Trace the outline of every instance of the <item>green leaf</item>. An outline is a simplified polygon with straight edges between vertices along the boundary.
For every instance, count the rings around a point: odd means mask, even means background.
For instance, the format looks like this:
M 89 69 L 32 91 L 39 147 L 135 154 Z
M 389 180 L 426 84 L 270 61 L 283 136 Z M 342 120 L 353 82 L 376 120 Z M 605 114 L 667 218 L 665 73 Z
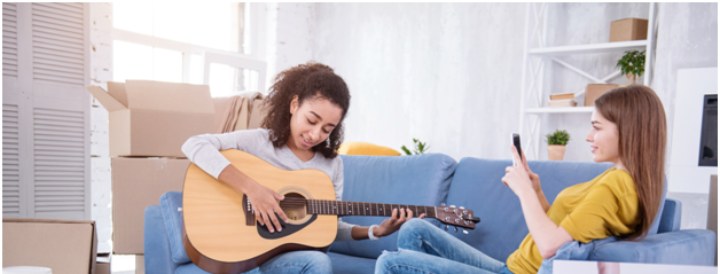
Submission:
M 624 55 L 619 59 L 616 65 L 620 70 L 624 74 L 632 74 L 638 77 L 642 76 L 644 72 L 645 60 L 645 51 L 631 50 L 633 51 L 626 51 Z
M 404 145 L 401 148 L 401 150 L 407 155 L 412 155 L 412 154 L 408 148 Z
M 427 143 L 423 142 L 416 138 L 412 138 L 413 144 L 413 149 L 411 152 L 404 144 L 401 148 L 402 151 L 407 155 L 419 155 L 425 153 L 429 148 L 429 146 L 427 146 Z
M 559 130 L 559 129 L 547 135 L 546 136 L 548 145 L 567 145 L 570 139 L 570 137 L 569 133 L 565 130 Z

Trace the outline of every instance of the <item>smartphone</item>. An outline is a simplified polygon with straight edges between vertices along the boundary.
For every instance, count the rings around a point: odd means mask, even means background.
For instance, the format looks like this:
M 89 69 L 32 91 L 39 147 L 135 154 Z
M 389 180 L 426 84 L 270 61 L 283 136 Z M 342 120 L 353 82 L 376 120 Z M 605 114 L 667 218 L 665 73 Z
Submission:
M 520 135 L 516 133 L 514 133 L 512 134 L 513 144 L 518 152 L 518 153 L 521 159 L 523 156 L 521 145 Z M 515 162 L 514 157 L 513 156 L 513 164 L 515 165 L 519 164 Z

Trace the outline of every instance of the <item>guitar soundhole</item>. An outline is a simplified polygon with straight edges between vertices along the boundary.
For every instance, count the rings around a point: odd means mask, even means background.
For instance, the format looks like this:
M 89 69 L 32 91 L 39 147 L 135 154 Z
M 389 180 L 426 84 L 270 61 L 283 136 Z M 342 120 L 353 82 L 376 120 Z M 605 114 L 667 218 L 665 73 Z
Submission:
M 301 195 L 297 193 L 284 193 L 285 199 L 279 203 L 281 207 L 285 213 L 289 220 L 288 223 L 293 224 L 298 224 L 302 223 L 308 219 L 307 210 L 307 202 L 306 198 Z

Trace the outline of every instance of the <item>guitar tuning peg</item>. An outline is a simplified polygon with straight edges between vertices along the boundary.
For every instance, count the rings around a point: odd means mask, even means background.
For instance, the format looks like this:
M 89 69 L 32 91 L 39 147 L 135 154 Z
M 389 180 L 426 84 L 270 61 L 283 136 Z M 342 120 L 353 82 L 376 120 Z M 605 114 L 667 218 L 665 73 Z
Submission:
M 460 206 L 459 209 L 464 210 L 465 209 L 464 206 Z
M 466 235 L 470 233 L 465 229 L 464 230 L 463 228 L 462 233 Z
M 441 203 L 441 204 L 439 205 L 443 207 L 447 205 L 445 203 Z
M 452 208 L 456 208 L 456 206 L 455 205 L 451 205 L 448 207 Z

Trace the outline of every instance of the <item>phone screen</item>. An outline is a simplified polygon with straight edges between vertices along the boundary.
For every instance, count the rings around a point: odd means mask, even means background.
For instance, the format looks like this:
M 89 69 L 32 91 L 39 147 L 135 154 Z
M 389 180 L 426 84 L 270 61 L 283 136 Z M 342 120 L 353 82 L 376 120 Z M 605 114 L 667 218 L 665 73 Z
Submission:
M 513 133 L 512 136 L 513 140 L 513 144 L 518 152 L 518 153 L 521 159 L 523 154 L 522 151 L 521 144 L 520 135 L 516 133 Z

